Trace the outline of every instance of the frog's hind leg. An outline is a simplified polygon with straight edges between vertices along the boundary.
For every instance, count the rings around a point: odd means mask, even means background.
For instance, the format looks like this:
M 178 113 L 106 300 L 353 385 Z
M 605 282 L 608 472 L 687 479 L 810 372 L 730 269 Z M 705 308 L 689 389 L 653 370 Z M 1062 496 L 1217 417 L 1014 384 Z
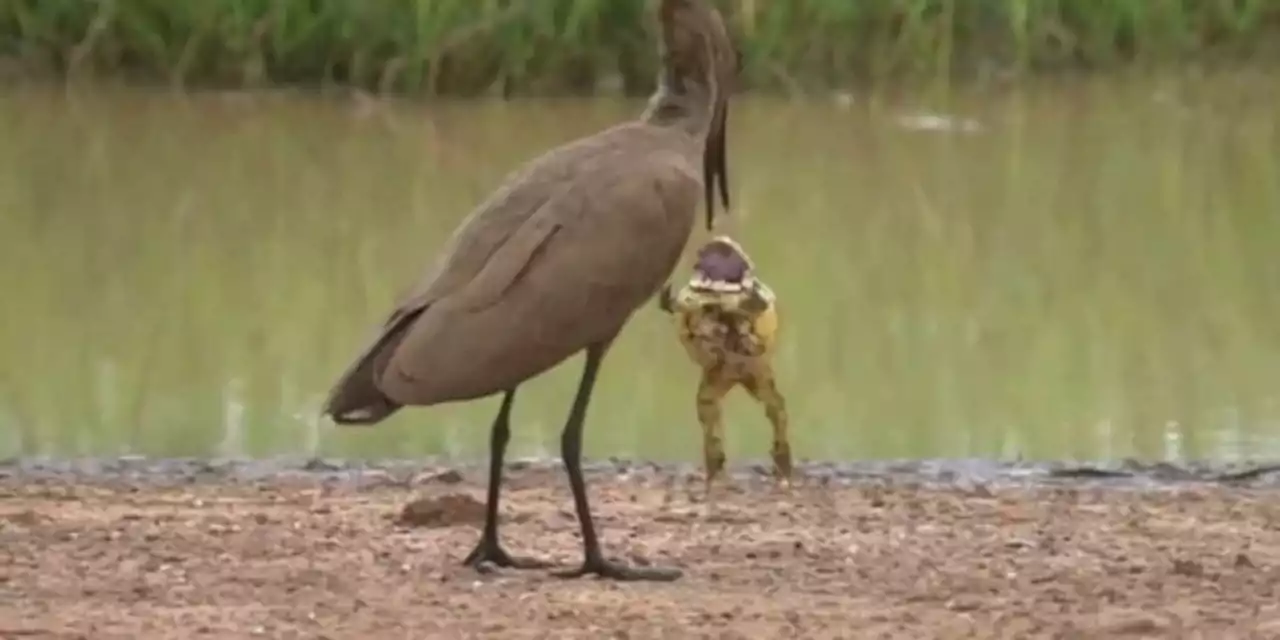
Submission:
M 710 502 L 713 483 L 723 470 L 726 462 L 723 440 L 722 403 L 725 396 L 737 384 L 722 367 L 713 367 L 703 371 L 696 395 L 697 416 L 703 432 L 704 465 L 706 498 Z
M 775 478 L 786 487 L 790 487 L 793 470 L 789 433 L 789 420 L 785 398 L 779 390 L 771 368 L 761 366 L 743 383 L 746 390 L 759 402 L 764 406 L 765 412 L 772 428 L 772 442 L 771 453 Z

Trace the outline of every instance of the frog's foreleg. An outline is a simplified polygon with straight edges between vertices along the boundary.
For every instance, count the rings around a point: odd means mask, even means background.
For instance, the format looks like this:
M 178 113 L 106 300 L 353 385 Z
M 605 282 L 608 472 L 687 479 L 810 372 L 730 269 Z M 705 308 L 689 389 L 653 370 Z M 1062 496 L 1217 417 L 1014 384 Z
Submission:
M 669 283 L 663 286 L 659 292 L 657 298 L 657 303 L 660 310 L 666 313 L 671 314 L 675 312 L 675 302 L 672 287 Z

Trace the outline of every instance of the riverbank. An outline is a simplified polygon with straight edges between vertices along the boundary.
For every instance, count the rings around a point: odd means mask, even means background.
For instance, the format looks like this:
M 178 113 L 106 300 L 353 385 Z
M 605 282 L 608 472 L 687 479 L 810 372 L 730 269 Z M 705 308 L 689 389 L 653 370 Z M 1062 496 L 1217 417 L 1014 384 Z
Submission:
M 1275 514 L 1270 475 L 1233 467 L 1123 464 L 1088 466 L 936 461 L 804 465 L 805 482 L 789 494 L 777 492 L 753 465 L 741 466 L 712 511 L 702 501 L 695 468 L 623 461 L 591 464 L 589 486 L 607 550 L 631 561 L 681 565 L 687 574 L 676 584 L 619 585 L 591 580 L 560 582 L 542 572 L 477 574 L 458 565 L 476 538 L 484 480 L 481 466 L 414 463 L 145 461 L 126 459 L 94 463 L 12 462 L 0 467 L 0 637 L 72 638 L 417 637 L 553 638 L 761 637 L 856 638 L 985 637 L 1270 637 L 1280 631 L 1275 585 L 1280 574 L 1280 547 L 1270 533 Z M 576 526 L 563 474 L 554 463 L 525 461 L 512 465 L 504 496 L 503 538 L 513 552 L 536 555 L 566 566 L 578 560 Z
M 104 76 L 133 78 L 180 86 L 245 87 L 334 84 L 388 92 L 431 95 L 641 93 L 649 91 L 657 64 L 646 1 L 566 0 L 520 3 L 426 0 L 398 3 L 354 3 L 337 0 L 286 0 L 268 3 L 236 1 L 211 3 L 140 0 L 48 2 L 17 0 L 0 5 L 0 76 Z M 721 3 L 743 54 L 745 87 L 771 90 L 846 89 L 869 83 L 957 76 L 1000 77 L 1157 64 L 1278 58 L 1280 6 L 1266 0 L 1208 3 L 1097 3 L 1089 0 L 962 2 L 951 0 L 866 0 L 854 6 L 842 0 L 799 0 L 793 3 L 732 0 Z
M 253 486 L 260 483 L 342 486 L 354 491 L 431 484 L 440 478 L 485 478 L 487 466 L 482 460 L 464 462 L 438 457 L 411 459 L 368 459 L 285 456 L 258 458 L 145 457 L 137 456 L 60 458 L 35 456 L 0 459 L 0 487 L 59 484 L 111 487 Z M 815 487 L 902 484 L 982 486 L 1052 487 L 1081 483 L 1116 488 L 1174 488 L 1193 485 L 1264 488 L 1280 488 L 1280 463 L 1249 461 L 1146 462 L 1132 459 L 1103 462 L 1038 461 L 1008 461 L 973 458 L 830 461 L 797 461 L 796 473 L 801 482 Z M 612 457 L 583 463 L 588 481 L 622 481 L 646 485 L 674 486 L 697 483 L 701 468 L 695 463 L 653 461 Z M 761 488 L 772 483 L 767 460 L 729 462 L 726 472 L 743 486 Z M 564 473 L 558 458 L 518 458 L 507 461 L 508 477 L 542 477 Z

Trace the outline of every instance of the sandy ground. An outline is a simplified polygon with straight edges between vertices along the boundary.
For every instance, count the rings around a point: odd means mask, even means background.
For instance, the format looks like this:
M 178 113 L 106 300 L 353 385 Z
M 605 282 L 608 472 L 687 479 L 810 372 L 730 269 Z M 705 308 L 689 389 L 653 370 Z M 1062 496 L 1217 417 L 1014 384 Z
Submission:
M 725 489 L 714 510 L 699 501 L 697 484 L 653 473 L 646 479 L 597 473 L 588 481 L 608 551 L 625 560 L 681 566 L 686 577 L 668 584 L 620 584 L 591 579 L 564 581 L 540 571 L 481 574 L 459 565 L 476 540 L 483 475 L 469 473 L 359 486 L 304 478 L 176 485 L 143 482 L 5 478 L 0 484 L 0 638 L 523 638 L 1280 638 L 1280 505 L 1275 490 L 1196 483 L 1144 490 L 1072 483 L 932 486 L 910 481 L 810 484 L 785 495 L 750 481 Z M 566 566 L 579 561 L 577 533 L 565 483 L 558 471 L 529 469 L 512 473 L 503 504 L 503 539 L 512 552 L 542 556 Z M 404 507 L 420 500 L 407 521 Z

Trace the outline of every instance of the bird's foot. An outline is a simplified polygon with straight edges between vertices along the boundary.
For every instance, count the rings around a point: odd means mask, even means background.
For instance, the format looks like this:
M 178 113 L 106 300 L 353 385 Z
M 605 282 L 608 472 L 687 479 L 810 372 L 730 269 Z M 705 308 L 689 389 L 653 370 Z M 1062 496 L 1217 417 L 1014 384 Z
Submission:
M 585 561 L 581 566 L 575 569 L 553 572 L 553 576 L 564 579 L 574 579 L 591 575 L 596 575 L 603 579 L 622 581 L 641 581 L 664 582 L 674 581 L 682 577 L 683 573 L 680 569 L 661 567 L 634 567 L 598 558 Z
M 511 556 L 495 539 L 485 538 L 481 539 L 475 548 L 464 559 L 463 564 L 477 570 L 482 570 L 487 567 L 509 568 L 523 570 L 539 569 L 550 567 L 551 563 L 543 560 L 527 557 Z

